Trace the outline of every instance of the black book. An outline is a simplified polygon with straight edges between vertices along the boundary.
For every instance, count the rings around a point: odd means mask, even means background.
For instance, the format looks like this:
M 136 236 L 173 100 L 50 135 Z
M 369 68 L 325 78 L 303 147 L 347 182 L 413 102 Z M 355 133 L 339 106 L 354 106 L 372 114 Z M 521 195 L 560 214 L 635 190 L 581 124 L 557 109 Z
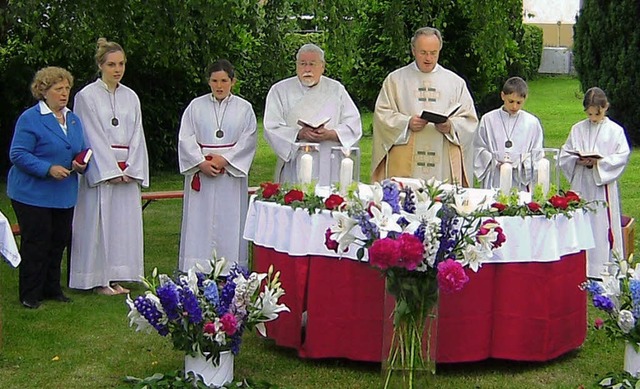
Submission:
M 420 117 L 425 120 L 432 123 L 439 124 L 446 122 L 448 118 L 457 112 L 461 106 L 461 104 L 457 103 L 450 112 L 446 114 L 438 113 L 430 111 L 423 111 Z

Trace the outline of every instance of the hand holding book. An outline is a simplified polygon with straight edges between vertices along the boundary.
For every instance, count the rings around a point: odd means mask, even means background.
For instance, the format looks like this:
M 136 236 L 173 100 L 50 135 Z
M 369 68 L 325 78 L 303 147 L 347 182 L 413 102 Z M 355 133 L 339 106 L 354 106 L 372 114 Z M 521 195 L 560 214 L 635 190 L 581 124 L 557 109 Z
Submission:
M 444 114 L 440 113 L 431 111 L 422 111 L 421 118 L 426 121 L 431 123 L 438 124 L 444 123 L 454 114 L 461 108 L 461 104 L 457 103 L 448 113 Z

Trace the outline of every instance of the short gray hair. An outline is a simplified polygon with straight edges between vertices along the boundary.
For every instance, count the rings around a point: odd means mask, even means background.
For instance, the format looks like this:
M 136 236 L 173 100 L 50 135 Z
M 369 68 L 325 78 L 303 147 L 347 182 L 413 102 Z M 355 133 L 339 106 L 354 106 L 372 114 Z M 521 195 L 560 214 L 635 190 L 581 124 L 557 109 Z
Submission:
M 308 43 L 301 46 L 296 55 L 296 61 L 300 61 L 299 60 L 302 53 L 310 52 L 319 54 L 321 62 L 325 63 L 324 55 L 324 51 L 318 46 L 314 44 L 310 43 Z
M 411 39 L 411 47 L 415 48 L 415 43 L 416 39 L 420 36 L 431 36 L 435 35 L 438 39 L 440 42 L 440 49 L 442 49 L 443 43 L 442 36 L 441 32 L 437 29 L 432 27 L 423 27 L 416 30 L 416 31 Z

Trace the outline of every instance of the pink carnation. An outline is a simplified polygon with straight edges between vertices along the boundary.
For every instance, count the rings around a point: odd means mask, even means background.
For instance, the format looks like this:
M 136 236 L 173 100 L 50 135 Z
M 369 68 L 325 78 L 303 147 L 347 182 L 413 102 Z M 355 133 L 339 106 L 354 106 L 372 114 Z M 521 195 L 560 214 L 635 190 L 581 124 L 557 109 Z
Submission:
M 233 314 L 229 313 L 225 313 L 220 319 L 220 323 L 222 324 L 222 329 L 226 334 L 230 336 L 234 335 L 237 330 L 237 320 Z
M 402 255 L 400 244 L 399 242 L 390 238 L 383 238 L 375 241 L 368 250 L 370 264 L 383 270 L 397 265 Z
M 401 256 L 401 262 L 399 265 L 409 270 L 415 270 L 423 260 L 424 252 L 424 245 L 414 234 L 402 233 L 397 240 L 400 246 Z
M 447 259 L 447 260 L 440 262 L 437 267 L 438 268 L 437 279 L 440 290 L 446 293 L 451 293 L 460 291 L 469 280 L 469 279 L 460 263 L 451 259 Z

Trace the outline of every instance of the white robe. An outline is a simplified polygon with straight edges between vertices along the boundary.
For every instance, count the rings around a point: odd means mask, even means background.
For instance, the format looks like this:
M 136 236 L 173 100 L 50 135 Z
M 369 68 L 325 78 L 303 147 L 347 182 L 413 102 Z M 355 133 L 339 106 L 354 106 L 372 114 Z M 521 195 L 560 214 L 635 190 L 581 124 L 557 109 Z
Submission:
M 276 154 L 278 159 L 274 178 L 275 182 L 297 182 L 297 169 L 296 158 L 297 152 L 296 139 L 301 126 L 297 124 L 298 119 L 313 123 L 324 118 L 331 118 L 324 128 L 336 131 L 340 141 L 323 141 L 319 147 L 319 169 L 318 184 L 325 186 L 330 184 L 330 162 L 331 148 L 335 146 L 350 147 L 356 145 L 362 134 L 361 118 L 358 109 L 342 84 L 332 79 L 322 76 L 317 84 L 312 87 L 305 87 L 296 76 L 280 81 L 272 86 L 266 98 L 264 121 L 264 137 Z
M 500 108 L 489 112 L 482 116 L 475 137 L 474 146 L 475 150 L 474 167 L 475 174 L 484 189 L 500 188 L 500 169 L 498 164 L 504 162 L 507 154 L 514 168 L 511 186 L 523 190 L 527 189 L 533 177 L 534 167 L 530 162 L 538 160 L 544 156 L 541 150 L 543 146 L 543 129 L 537 117 L 523 110 L 518 111 L 517 115 L 512 115 Z M 512 145 L 509 149 L 504 145 L 507 141 L 511 141 Z
M 186 109 L 182 117 L 178 145 L 178 155 L 180 172 L 185 176 L 183 214 L 179 255 L 179 270 L 186 271 L 198 263 L 208 272 L 212 270 L 209 263 L 215 253 L 218 258 L 223 257 L 227 260 L 227 268 L 235 262 L 248 267 L 248 250 L 247 241 L 242 238 L 248 203 L 248 173 L 256 150 L 257 136 L 257 126 L 255 114 L 250 103 L 232 94 L 220 103 L 209 94 L 194 99 Z M 230 164 L 225 167 L 226 172 L 213 178 L 200 173 L 200 191 L 193 190 L 191 184 L 195 173 L 199 171 L 198 165 L 203 162 L 207 154 L 217 154 L 223 156 Z M 216 136 L 218 122 L 223 133 L 221 137 Z M 219 117 L 216 121 L 215 111 Z
M 83 124 L 86 145 L 94 151 L 85 173 L 80 179 L 78 202 L 74 213 L 71 257 L 70 288 L 86 289 L 108 285 L 112 281 L 139 281 L 144 274 L 143 251 L 143 227 L 140 193 L 141 187 L 148 187 L 149 180 L 148 157 L 142 123 L 140 104 L 138 97 L 133 90 L 121 84 L 115 89 L 115 100 L 102 80 L 98 79 L 75 95 L 74 111 L 80 118 Z M 109 184 L 108 180 L 124 175 L 134 178 L 131 183 Z M 114 112 L 119 122 L 118 126 L 111 125 Z M 118 162 L 126 164 L 124 171 L 119 167 Z
M 599 208 L 597 213 L 590 213 L 590 217 L 596 245 L 594 249 L 587 250 L 587 277 L 601 278 L 601 273 L 604 269 L 603 265 L 612 258 L 609 240 L 609 229 L 611 229 L 613 240 L 613 249 L 623 256 L 623 246 L 621 228 L 621 212 L 617 182 L 624 170 L 629 158 L 630 150 L 622 127 L 605 116 L 600 125 L 590 124 L 590 120 L 584 120 L 574 125 L 566 142 L 562 147 L 560 154 L 560 167 L 571 184 L 571 189 L 577 192 L 587 200 L 601 200 L 607 202 L 609 208 Z M 586 153 L 594 152 L 604 157 L 591 169 L 576 164 L 578 157 L 567 151 Z
M 373 143 L 371 171 L 376 172 L 380 164 L 385 164 L 383 172 L 387 172 L 387 165 L 395 162 L 386 160 L 387 154 L 395 145 L 407 145 L 411 132 L 408 127 L 409 121 L 413 115 L 420 115 L 424 110 L 445 114 L 458 104 L 462 106 L 450 118 L 452 128 L 450 134 L 444 135 L 437 131 L 433 123 L 429 123 L 423 130 L 413 133 L 416 140 L 414 154 L 408 152 L 400 157 L 412 160 L 412 177 L 428 179 L 434 177 L 439 180 L 452 180 L 450 144 L 457 145 L 462 154 L 464 172 L 468 180 L 472 182 L 473 162 L 473 140 L 478 121 L 472 98 L 463 79 L 451 71 L 437 64 L 432 72 L 426 73 L 420 71 L 413 61 L 412 63 L 390 73 L 384 81 L 375 106 L 373 128 Z M 384 174 L 384 178 L 395 175 L 392 171 Z

